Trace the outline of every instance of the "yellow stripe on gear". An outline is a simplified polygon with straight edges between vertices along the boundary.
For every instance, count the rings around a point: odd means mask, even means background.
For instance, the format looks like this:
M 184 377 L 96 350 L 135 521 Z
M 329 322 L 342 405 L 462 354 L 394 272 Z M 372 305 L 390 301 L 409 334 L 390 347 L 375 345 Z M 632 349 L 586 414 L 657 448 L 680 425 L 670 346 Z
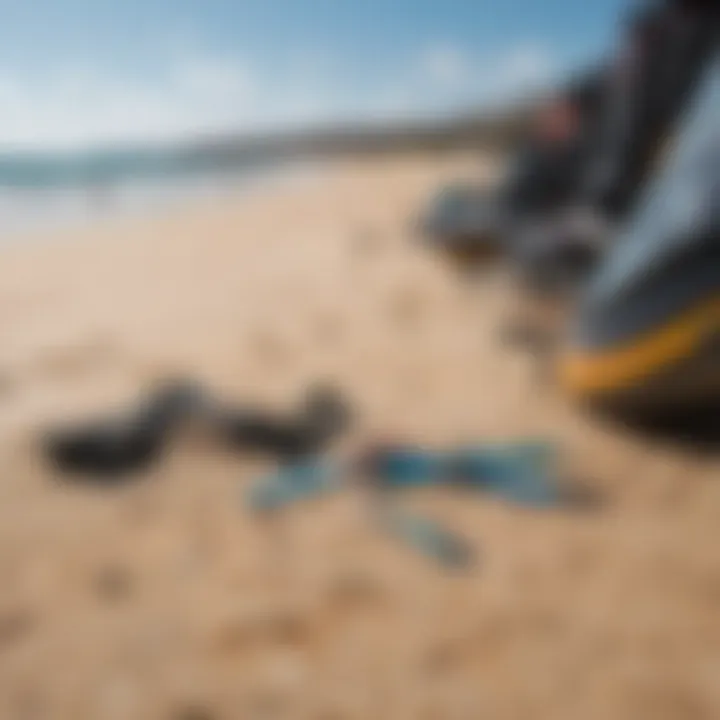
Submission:
M 592 395 L 628 387 L 649 376 L 691 356 L 715 332 L 720 331 L 720 296 L 716 296 L 711 301 L 703 303 L 661 328 L 637 337 L 630 343 L 617 348 L 596 351 L 569 348 L 560 362 L 559 375 L 562 386 L 571 394 L 582 395 Z

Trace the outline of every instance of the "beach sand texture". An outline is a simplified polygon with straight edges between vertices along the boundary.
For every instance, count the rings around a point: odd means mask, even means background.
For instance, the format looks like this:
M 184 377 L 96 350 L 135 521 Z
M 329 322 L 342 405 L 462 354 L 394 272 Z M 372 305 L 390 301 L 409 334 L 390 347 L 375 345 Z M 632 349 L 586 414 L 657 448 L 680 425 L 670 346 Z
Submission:
M 640 441 L 589 420 L 538 379 L 530 359 L 503 347 L 498 337 L 514 306 L 513 289 L 499 270 L 470 284 L 424 250 L 410 232 L 413 215 L 435 185 L 469 163 L 419 157 L 347 162 L 306 184 L 215 202 L 203 200 L 159 217 L 127 219 L 7 245 L 0 256 L 0 719 L 52 720 L 210 720 L 258 718 L 453 720 L 457 719 L 709 720 L 720 716 L 720 468 L 717 463 Z M 381 433 L 431 444 L 540 435 L 558 439 L 567 469 L 605 494 L 608 505 L 599 513 L 540 512 L 438 491 L 409 495 L 406 502 L 464 534 L 480 549 L 480 564 L 472 572 L 450 575 L 374 530 L 352 493 L 296 507 L 270 522 L 251 516 L 242 504 L 241 489 L 271 464 L 222 452 L 200 437 L 177 442 L 161 467 L 112 492 L 55 478 L 35 450 L 43 426 L 100 411 L 134 398 L 150 381 L 172 375 L 197 377 L 226 397 L 289 408 L 309 381 L 329 378 L 348 393 L 359 413 L 354 439 Z

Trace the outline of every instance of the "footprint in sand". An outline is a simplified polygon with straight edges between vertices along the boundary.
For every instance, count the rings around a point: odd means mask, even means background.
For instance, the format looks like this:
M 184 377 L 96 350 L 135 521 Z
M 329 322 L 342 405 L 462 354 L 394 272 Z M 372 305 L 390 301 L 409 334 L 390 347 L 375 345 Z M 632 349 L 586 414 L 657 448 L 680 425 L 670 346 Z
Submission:
M 251 347 L 254 353 L 264 366 L 270 366 L 276 369 L 288 365 L 291 355 L 291 349 L 288 343 L 276 333 L 266 329 L 263 329 L 256 332 L 251 339 Z
M 213 635 L 212 644 L 220 654 L 235 654 L 260 645 L 280 645 L 291 648 L 302 648 L 310 640 L 312 633 L 310 619 L 299 611 L 292 608 L 283 608 L 279 609 L 265 609 L 231 618 L 221 624 Z
M 17 608 L 0 613 L 0 649 L 13 645 L 25 638 L 33 629 L 35 625 L 35 620 L 32 614 L 29 610 L 22 608 Z
M 411 329 L 417 327 L 425 317 L 428 307 L 427 297 L 420 285 L 413 285 L 397 289 L 390 298 L 387 309 L 389 318 L 396 327 L 404 329 Z
M 248 717 L 255 718 L 275 718 L 286 715 L 284 712 L 287 708 L 287 700 L 281 692 L 266 689 L 264 690 L 256 690 L 246 702 L 246 708 L 249 712 Z
M 422 368 L 402 368 L 398 378 L 397 386 L 402 389 L 403 397 L 410 401 L 415 401 L 419 398 L 427 398 L 431 396 L 436 384 L 436 377 L 430 369 Z
M 381 584 L 377 579 L 366 573 L 344 573 L 334 578 L 330 585 L 327 594 L 327 601 L 330 613 L 339 619 L 351 617 L 364 612 L 371 612 L 385 607 L 387 599 L 385 591 Z
M 33 363 L 40 373 L 50 379 L 65 380 L 85 375 L 89 372 L 106 367 L 121 354 L 119 349 L 115 344 L 112 339 L 107 336 L 101 334 L 86 338 L 77 342 L 61 346 L 47 348 L 39 352 Z
M 468 652 L 467 644 L 464 640 L 458 639 L 448 639 L 436 643 L 428 648 L 423 657 L 422 662 L 422 666 L 425 671 L 435 677 L 441 674 L 449 674 L 456 670 L 463 662 Z
M 9 399 L 14 393 L 17 388 L 17 384 L 16 380 L 9 371 L 4 370 L 0 370 L 0 401 Z
M 177 709 L 172 715 L 172 720 L 215 720 L 216 715 L 208 708 L 200 704 L 193 704 Z
M 385 248 L 386 242 L 380 233 L 368 227 L 358 227 L 353 230 L 351 237 L 351 246 L 353 257 L 357 259 L 366 260 L 376 257 Z
M 99 569 L 94 575 L 92 579 L 93 586 L 99 598 L 108 603 L 116 603 L 127 599 L 132 594 L 133 588 L 133 579 L 131 573 L 127 568 L 117 565 L 108 565 Z
M 273 612 L 266 621 L 266 629 L 267 637 L 276 643 L 294 647 L 300 647 L 310 638 L 311 634 L 308 618 L 303 616 L 301 613 L 291 610 Z
M 325 710 L 321 711 L 315 715 L 315 720 L 346 720 L 347 715 L 338 710 Z
M 341 338 L 344 328 L 343 320 L 340 316 L 331 314 L 318 316 L 315 326 L 315 338 L 319 346 L 326 348 L 337 345 Z

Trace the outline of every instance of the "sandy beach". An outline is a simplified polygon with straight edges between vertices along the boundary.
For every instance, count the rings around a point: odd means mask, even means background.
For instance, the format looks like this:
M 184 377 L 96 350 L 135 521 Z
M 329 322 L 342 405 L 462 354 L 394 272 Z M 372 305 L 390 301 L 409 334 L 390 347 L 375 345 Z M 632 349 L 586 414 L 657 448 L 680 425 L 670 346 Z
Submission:
M 343 162 L 303 183 L 217 200 L 203 198 L 175 210 L 2 243 L 0 268 L 0 718 L 11 720 L 241 720 L 254 718 L 446 720 L 460 719 L 709 720 L 720 716 L 720 465 L 637 439 L 587 418 L 538 378 L 531 359 L 503 346 L 498 336 L 515 309 L 515 293 L 500 268 L 469 284 L 422 248 L 410 230 L 416 211 L 440 181 L 481 168 L 468 158 L 405 157 Z M 99 413 L 134 398 L 154 380 L 170 376 L 196 377 L 225 397 L 290 408 L 310 381 L 334 381 L 351 399 L 358 416 L 349 441 L 384 434 L 437 446 L 461 441 L 542 436 L 558 440 L 567 472 L 588 482 L 608 499 L 603 511 L 586 514 L 522 509 L 488 498 L 435 491 L 409 494 L 406 502 L 467 536 L 482 553 L 477 570 L 450 575 L 373 529 L 357 497 L 341 495 L 295 507 L 268 524 L 244 509 L 241 490 L 271 464 L 219 451 L 199 437 L 178 441 L 161 467 L 116 490 L 94 488 L 55 477 L 36 451 L 39 434 L 49 424 Z

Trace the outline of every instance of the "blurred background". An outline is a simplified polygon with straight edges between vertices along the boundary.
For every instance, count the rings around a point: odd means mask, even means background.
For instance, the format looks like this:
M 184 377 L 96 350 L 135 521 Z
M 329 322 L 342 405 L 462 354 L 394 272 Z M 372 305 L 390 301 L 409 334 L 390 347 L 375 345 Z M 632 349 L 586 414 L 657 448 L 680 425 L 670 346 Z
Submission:
M 115 205 L 134 207 L 167 200 L 175 192 L 202 191 L 245 180 L 251 165 L 269 165 L 282 148 L 266 147 L 269 137 L 316 130 L 402 129 L 412 123 L 430 124 L 481 118 L 491 111 L 507 108 L 585 68 L 610 46 L 625 2 L 610 0 L 586 8 L 558 0 L 542 8 L 533 3 L 398 3 L 370 2 L 358 7 L 330 2 L 288 3 L 182 3 L 48 2 L 27 6 L 10 2 L 3 9 L 0 96 L 3 108 L 0 168 L 4 225 L 8 227 L 77 214 L 87 209 L 83 191 L 91 191 L 98 208 L 112 195 Z M 263 152 L 252 153 L 252 140 L 265 140 Z M 209 149 L 218 143 L 224 148 L 213 156 Z M 42 213 L 35 212 L 38 199 L 43 203 Z
M 364 0 L 94 0 L 0 1 L 0 718 L 15 720 L 458 719 L 712 720 L 720 715 L 720 483 L 720 243 L 720 21 L 715 3 L 698 0 Z

